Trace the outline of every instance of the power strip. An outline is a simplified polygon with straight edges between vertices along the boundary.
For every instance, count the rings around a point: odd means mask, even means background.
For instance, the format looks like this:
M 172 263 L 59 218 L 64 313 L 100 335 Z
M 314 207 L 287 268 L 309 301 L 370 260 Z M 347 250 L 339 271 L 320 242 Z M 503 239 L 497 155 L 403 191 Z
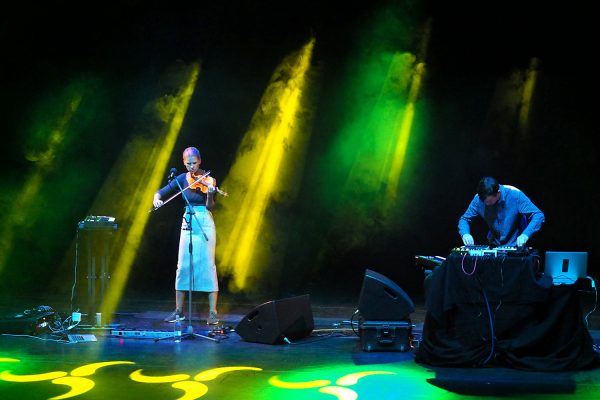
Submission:
M 174 337 L 174 331 L 156 331 L 134 330 L 112 330 L 110 335 L 126 338 L 145 338 L 158 339 L 168 337 Z
M 96 342 L 97 340 L 96 336 L 92 334 L 67 334 L 68 338 L 70 342 L 78 343 L 81 342 Z

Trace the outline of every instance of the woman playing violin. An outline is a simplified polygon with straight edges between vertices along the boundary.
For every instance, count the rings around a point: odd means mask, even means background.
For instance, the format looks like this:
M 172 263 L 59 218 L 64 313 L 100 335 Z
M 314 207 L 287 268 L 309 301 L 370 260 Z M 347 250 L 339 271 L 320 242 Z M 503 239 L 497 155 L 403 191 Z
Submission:
M 153 205 L 158 208 L 164 204 L 163 199 L 172 194 L 180 191 L 180 187 L 184 188 L 184 193 L 189 202 L 193 207 L 195 214 L 189 216 L 187 207 L 183 216 L 182 225 L 180 236 L 175 286 L 175 296 L 176 310 L 164 320 L 173 323 L 178 315 L 180 320 L 186 319 L 183 312 L 186 291 L 190 289 L 189 253 L 190 229 L 192 230 L 193 268 L 191 283 L 192 291 L 208 292 L 209 312 L 207 320 L 207 324 L 215 324 L 219 323 L 217 310 L 218 288 L 215 260 L 216 230 L 211 211 L 215 204 L 216 180 L 208 176 L 203 176 L 205 172 L 200 168 L 201 162 L 201 155 L 196 147 L 187 147 L 183 153 L 183 162 L 187 171 L 177 176 L 165 186 L 157 191 L 154 196 Z

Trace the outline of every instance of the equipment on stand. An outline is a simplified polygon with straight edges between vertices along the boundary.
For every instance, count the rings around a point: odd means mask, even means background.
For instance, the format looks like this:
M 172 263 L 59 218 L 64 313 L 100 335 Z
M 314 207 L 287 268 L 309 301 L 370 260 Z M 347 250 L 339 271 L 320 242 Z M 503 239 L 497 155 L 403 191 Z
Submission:
M 77 226 L 77 248 L 79 248 L 79 235 L 82 234 L 85 239 L 85 258 L 87 262 L 87 307 L 88 324 L 80 324 L 78 328 L 99 329 L 110 329 L 111 325 L 105 325 L 101 313 L 98 312 L 99 306 L 104 299 L 110 278 L 109 262 L 110 252 L 110 247 L 114 233 L 118 227 L 115 217 L 105 216 L 87 216 L 84 220 L 79 222 Z M 75 269 L 75 284 L 77 284 L 77 266 Z
M 415 262 L 416 266 L 420 266 L 424 272 L 425 276 L 429 275 L 445 261 L 445 257 L 435 256 L 431 256 L 415 255 Z
M 118 227 L 115 217 L 103 216 L 87 216 L 84 220 L 79 222 L 78 227 L 79 230 L 106 230 L 110 231 L 113 230 L 117 230 Z
M 452 249 L 452 253 L 466 254 L 472 256 L 490 256 L 494 257 L 503 256 L 512 256 L 516 257 L 521 256 L 526 256 L 530 255 L 533 249 L 527 247 L 501 246 L 494 247 L 486 245 L 467 245 L 465 246 L 456 247 Z

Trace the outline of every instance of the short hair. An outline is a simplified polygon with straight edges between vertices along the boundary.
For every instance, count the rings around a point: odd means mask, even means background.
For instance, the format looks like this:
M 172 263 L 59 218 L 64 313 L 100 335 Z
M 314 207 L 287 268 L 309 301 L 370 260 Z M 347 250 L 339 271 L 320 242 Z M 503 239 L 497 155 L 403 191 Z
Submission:
M 195 156 L 201 159 L 200 153 L 198 149 L 195 147 L 188 147 L 183 151 L 183 155 L 184 159 L 186 156 Z
M 499 183 L 495 178 L 491 177 L 483 177 L 479 182 L 477 187 L 477 191 L 479 198 L 483 201 L 489 196 L 498 194 L 499 188 Z

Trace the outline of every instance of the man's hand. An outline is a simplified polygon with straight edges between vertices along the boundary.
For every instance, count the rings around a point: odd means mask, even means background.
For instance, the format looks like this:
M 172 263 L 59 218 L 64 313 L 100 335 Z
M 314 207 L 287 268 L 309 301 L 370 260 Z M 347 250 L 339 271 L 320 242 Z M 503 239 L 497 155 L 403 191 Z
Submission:
M 524 246 L 527 242 L 529 238 L 527 235 L 523 234 L 521 234 L 517 239 L 517 246 L 520 247 Z
M 164 203 L 161 199 L 159 194 L 157 192 L 154 196 L 153 200 L 153 204 L 155 208 L 157 208 L 163 205 Z
M 464 245 L 468 246 L 470 245 L 474 245 L 474 241 L 473 237 L 469 234 L 464 234 L 462 237 L 462 238 Z

